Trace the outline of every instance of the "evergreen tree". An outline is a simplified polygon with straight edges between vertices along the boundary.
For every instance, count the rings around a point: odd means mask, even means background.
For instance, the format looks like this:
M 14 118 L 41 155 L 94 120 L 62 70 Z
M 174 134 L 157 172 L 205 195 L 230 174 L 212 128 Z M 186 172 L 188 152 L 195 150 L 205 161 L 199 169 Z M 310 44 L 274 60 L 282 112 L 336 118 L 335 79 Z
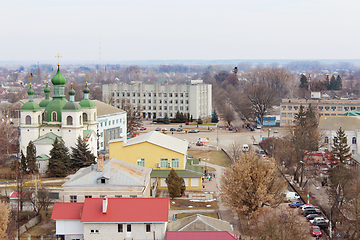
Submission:
M 172 199 L 176 197 L 182 196 L 180 195 L 185 192 L 186 186 L 185 188 L 185 183 L 183 179 L 184 178 L 179 177 L 175 170 L 173 169 L 172 168 L 168 176 L 165 181 L 167 183 L 168 189 L 169 194 Z
M 175 120 L 180 120 L 180 111 L 178 110 L 175 115 Z
M 23 153 L 23 151 L 21 151 L 20 158 L 20 164 L 19 166 L 20 172 L 26 174 L 28 170 L 26 158 Z
M 342 88 L 342 80 L 340 76 L 338 75 L 335 82 L 335 89 L 333 90 L 341 90 Z
M 193 122 L 193 116 L 191 114 L 190 118 L 190 122 Z
M 182 122 L 186 122 L 186 116 L 182 111 L 180 114 L 180 121 Z
M 26 151 L 26 157 L 27 167 L 28 173 L 33 174 L 38 173 L 38 167 L 36 163 L 36 148 L 32 141 L 31 140 L 28 144 Z
M 217 115 L 215 108 L 212 114 L 212 117 L 211 122 L 214 123 L 218 123 L 219 122 L 218 113 Z
M 187 113 L 187 117 L 186 121 L 189 122 L 190 120 L 190 113 Z
M 300 80 L 300 86 L 298 87 L 303 88 L 305 88 L 305 90 L 308 86 L 308 82 L 307 78 L 303 73 Z
M 348 146 L 347 142 L 347 138 L 344 131 L 340 126 L 340 129 L 336 132 L 336 136 L 333 140 L 333 144 L 332 149 L 333 158 L 337 161 L 338 161 L 342 164 L 346 164 L 346 160 L 350 158 L 351 158 L 352 155 L 350 151 L 350 146 Z
M 334 75 L 333 74 L 330 80 L 330 83 L 328 91 L 329 90 L 336 90 L 336 80 Z
M 49 176 L 52 177 L 64 177 L 66 176 L 68 172 L 69 158 L 68 150 L 62 141 L 59 141 L 57 137 L 52 145 L 53 147 L 50 151 L 50 156 L 48 168 Z
M 163 120 L 164 125 L 165 124 L 170 124 L 170 121 L 166 112 Z
M 77 139 L 77 143 L 76 143 L 75 147 L 71 147 L 72 153 L 71 152 L 70 163 L 71 169 L 69 170 L 74 170 L 76 171 L 81 168 L 89 166 L 92 164 L 95 164 L 95 157 L 91 152 L 87 143 L 79 136 Z
M 201 118 L 199 117 L 197 121 L 197 124 L 203 124 L 203 122 Z

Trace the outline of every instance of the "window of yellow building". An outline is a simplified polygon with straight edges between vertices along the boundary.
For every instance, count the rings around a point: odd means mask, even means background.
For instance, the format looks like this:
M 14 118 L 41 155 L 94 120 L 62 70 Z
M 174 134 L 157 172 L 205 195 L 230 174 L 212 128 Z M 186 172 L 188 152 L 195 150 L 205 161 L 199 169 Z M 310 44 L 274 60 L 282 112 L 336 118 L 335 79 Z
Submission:
M 179 168 L 179 159 L 172 159 L 171 162 L 172 168 Z
M 168 168 L 168 159 L 161 159 L 161 166 L 159 167 L 164 168 Z
M 145 167 L 145 159 L 137 159 L 137 165 Z

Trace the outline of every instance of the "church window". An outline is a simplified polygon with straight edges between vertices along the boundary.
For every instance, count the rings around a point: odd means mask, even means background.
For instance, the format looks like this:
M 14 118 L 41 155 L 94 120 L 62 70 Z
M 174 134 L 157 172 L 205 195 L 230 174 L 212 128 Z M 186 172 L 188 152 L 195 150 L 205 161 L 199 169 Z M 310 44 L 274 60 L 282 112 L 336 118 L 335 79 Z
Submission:
M 47 112 L 45 110 L 43 120 L 46 121 L 47 121 Z
M 27 115 L 25 119 L 26 123 L 26 125 L 31 125 L 31 116 L 29 115 Z
M 94 122 L 96 119 L 96 113 L 94 113 Z
M 52 121 L 57 121 L 57 116 L 56 112 L 52 112 Z
M 87 113 L 83 113 L 83 120 L 84 122 L 88 122 L 88 117 Z
M 356 137 L 353 137 L 352 140 L 352 144 L 356 144 Z
M 81 126 L 81 115 L 79 118 L 79 123 Z
M 67 125 L 73 125 L 73 120 L 72 116 L 68 116 L 67 119 Z
M 41 118 L 39 114 L 38 116 L 38 124 L 40 124 L 41 120 Z

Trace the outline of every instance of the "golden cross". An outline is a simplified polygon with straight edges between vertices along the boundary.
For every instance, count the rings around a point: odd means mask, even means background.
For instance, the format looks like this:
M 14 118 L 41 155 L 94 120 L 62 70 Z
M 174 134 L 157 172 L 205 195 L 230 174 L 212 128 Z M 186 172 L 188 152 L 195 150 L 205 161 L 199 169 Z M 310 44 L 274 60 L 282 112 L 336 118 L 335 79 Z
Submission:
M 58 58 L 58 63 L 59 65 L 59 60 L 62 56 L 59 55 L 59 52 L 58 55 L 54 57 Z

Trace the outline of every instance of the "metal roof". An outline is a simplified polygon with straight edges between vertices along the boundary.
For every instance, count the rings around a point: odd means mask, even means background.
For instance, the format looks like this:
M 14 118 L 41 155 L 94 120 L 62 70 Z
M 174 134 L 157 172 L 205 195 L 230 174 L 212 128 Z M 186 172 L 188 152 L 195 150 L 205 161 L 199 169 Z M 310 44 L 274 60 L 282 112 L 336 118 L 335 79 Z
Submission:
M 145 142 L 151 143 L 158 146 L 186 155 L 187 155 L 188 145 L 188 143 L 180 139 L 155 131 L 151 131 L 151 132 L 146 133 L 130 139 L 125 142 L 124 141 L 123 147 L 129 146 Z
M 104 187 L 116 187 L 120 186 L 131 187 L 144 187 L 150 179 L 151 168 L 144 167 L 140 166 L 116 159 L 113 158 L 108 160 L 104 161 L 103 167 L 103 171 L 97 171 L 97 165 L 86 167 L 79 170 L 73 175 L 71 175 L 68 181 L 61 186 L 64 187 L 88 187 L 90 186 L 95 187 L 99 187 L 98 179 L 104 177 L 109 179 L 108 183 L 104 183 Z
M 196 214 L 191 216 L 176 220 L 177 221 L 171 222 L 169 223 L 167 229 L 169 231 L 229 231 L 233 231 L 229 222 L 211 217 L 199 214 Z
M 360 118 L 351 116 L 321 116 L 321 117 L 319 121 L 319 129 L 322 130 L 337 130 L 341 127 L 344 130 L 360 130 Z

